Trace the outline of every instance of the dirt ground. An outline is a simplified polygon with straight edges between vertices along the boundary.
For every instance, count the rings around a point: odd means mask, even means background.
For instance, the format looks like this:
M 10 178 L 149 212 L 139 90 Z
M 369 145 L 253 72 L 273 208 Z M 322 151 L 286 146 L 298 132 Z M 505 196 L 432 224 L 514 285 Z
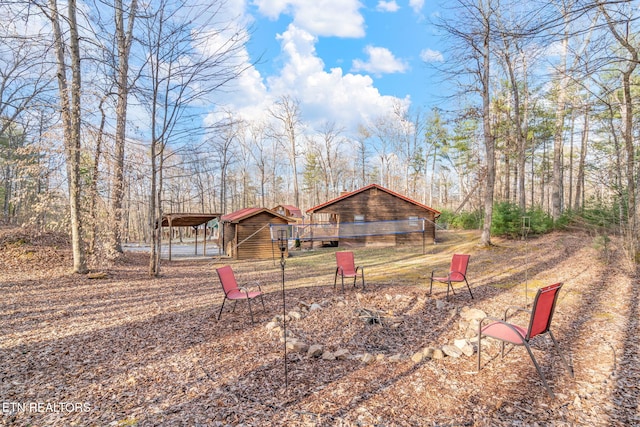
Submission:
M 354 249 L 357 263 L 365 268 L 366 290 L 347 284 L 345 291 L 333 288 L 335 248 L 295 252 L 286 260 L 284 303 L 287 314 L 287 341 L 321 346 L 325 356 L 314 357 L 299 349 L 285 349 L 282 338 L 283 297 L 280 264 L 275 260 L 248 262 L 213 259 L 164 261 L 161 278 L 148 278 L 146 255 L 129 253 L 113 265 L 95 266 L 90 275 L 72 275 L 70 246 L 64 237 L 0 228 L 0 425 L 30 426 L 617 426 L 640 425 L 639 286 L 616 238 L 607 239 L 582 232 L 561 232 L 519 240 L 495 239 L 493 248 L 479 248 L 477 233 L 442 232 L 437 246 Z M 477 355 L 441 358 L 417 357 L 427 347 L 439 348 L 465 336 L 461 314 L 473 307 L 498 318 L 507 306 L 530 304 L 537 288 L 556 282 L 564 282 L 551 328 L 576 375 L 572 379 L 546 337 L 534 340 L 533 351 L 556 397 L 550 398 L 524 348 L 516 347 L 501 359 L 497 343 L 483 345 L 481 372 L 476 372 Z M 254 300 L 252 324 L 247 303 L 226 304 L 221 319 L 217 320 L 223 295 L 214 268 L 230 263 L 242 285 L 261 285 L 266 309 Z M 464 287 L 456 284 L 456 294 L 446 299 L 446 285 L 435 285 L 431 296 L 428 291 L 430 271 L 446 269 L 454 252 L 472 254 L 468 274 L 475 299 Z

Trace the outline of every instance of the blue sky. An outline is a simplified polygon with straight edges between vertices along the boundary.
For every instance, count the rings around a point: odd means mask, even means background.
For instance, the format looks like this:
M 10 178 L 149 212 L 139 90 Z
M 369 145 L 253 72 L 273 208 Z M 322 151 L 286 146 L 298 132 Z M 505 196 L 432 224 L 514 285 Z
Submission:
M 236 111 L 249 119 L 258 119 L 273 101 L 280 96 L 287 95 L 299 100 L 304 121 L 313 126 L 329 121 L 344 127 L 349 134 L 359 125 L 389 112 L 397 103 L 426 111 L 437 104 L 441 83 L 434 80 L 427 63 L 442 61 L 441 39 L 435 36 L 435 30 L 430 21 L 437 9 L 432 0 L 362 1 L 352 0 L 237 0 L 234 6 L 246 25 L 252 28 L 251 40 L 247 48 L 247 61 L 254 61 L 261 55 L 261 61 L 245 73 L 239 81 L 234 83 L 234 91 L 225 98 L 226 108 Z

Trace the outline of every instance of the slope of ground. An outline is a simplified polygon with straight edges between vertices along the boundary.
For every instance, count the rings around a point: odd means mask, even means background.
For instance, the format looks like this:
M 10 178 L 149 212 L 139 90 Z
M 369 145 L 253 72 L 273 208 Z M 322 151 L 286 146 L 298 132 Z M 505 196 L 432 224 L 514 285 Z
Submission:
M 241 262 L 218 259 L 163 262 L 163 276 L 150 279 L 146 273 L 147 258 L 142 254 L 127 254 L 122 262 L 93 276 L 70 275 L 71 258 L 66 241 L 57 237 L 35 238 L 4 229 L 0 235 L 0 325 L 0 396 L 2 425 L 156 426 L 160 425 L 247 426 L 441 426 L 582 425 L 603 426 L 640 424 L 638 347 L 639 289 L 615 239 L 603 246 L 605 240 L 581 233 L 559 233 L 523 240 L 496 240 L 493 248 L 478 248 L 476 233 L 443 232 L 441 243 L 429 247 L 355 249 L 356 261 L 365 268 L 366 289 L 333 290 L 335 249 L 295 252 L 286 262 L 284 303 L 291 316 L 286 324 L 289 339 L 322 346 L 325 352 L 345 351 L 345 359 L 328 360 L 290 349 L 285 364 L 282 335 L 274 318 L 284 311 L 280 267 L 278 261 Z M 415 358 L 426 347 L 441 347 L 465 336 L 460 314 L 471 307 L 499 317 L 507 306 L 530 304 L 537 287 L 556 282 L 564 282 L 554 320 L 554 333 L 575 371 L 575 379 L 566 371 L 547 340 L 537 341 L 534 351 L 557 399 L 549 398 L 524 348 L 515 348 L 503 359 L 496 344 L 483 354 L 483 369 L 477 373 L 475 357 Z M 247 303 L 227 304 L 220 320 L 216 320 L 223 296 L 213 268 L 231 263 L 240 282 L 249 285 L 260 284 L 265 292 L 266 310 L 254 303 L 255 323 L 251 323 Z M 445 270 L 453 252 L 471 253 L 469 276 L 475 299 L 459 285 L 447 302 L 445 286 L 435 286 L 433 294 L 428 296 L 428 279 L 432 269 Z M 363 309 L 380 316 L 381 323 L 363 317 Z

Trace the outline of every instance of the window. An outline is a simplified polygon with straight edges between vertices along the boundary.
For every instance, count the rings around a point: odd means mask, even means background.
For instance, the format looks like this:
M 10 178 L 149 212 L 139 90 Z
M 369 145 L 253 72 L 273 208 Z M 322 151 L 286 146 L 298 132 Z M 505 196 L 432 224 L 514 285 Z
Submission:
M 357 214 L 359 215 L 354 215 L 354 222 L 364 222 L 365 218 L 363 214 Z

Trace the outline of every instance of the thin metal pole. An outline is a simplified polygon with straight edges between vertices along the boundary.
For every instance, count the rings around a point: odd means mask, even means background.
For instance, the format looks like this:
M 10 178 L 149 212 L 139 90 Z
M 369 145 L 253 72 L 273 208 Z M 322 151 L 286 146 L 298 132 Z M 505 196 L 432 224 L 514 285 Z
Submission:
M 283 312 L 283 324 L 284 346 L 284 360 L 285 382 L 285 389 L 288 389 L 288 380 L 287 357 L 287 346 L 286 313 L 285 288 L 285 264 L 284 251 L 281 251 L 281 261 L 280 261 L 282 272 L 282 290 Z
M 286 311 L 285 288 L 285 266 L 286 262 L 285 257 L 285 251 L 287 247 L 287 230 L 278 230 L 278 243 L 281 254 L 280 262 L 282 273 L 282 290 L 283 312 L 283 326 L 284 348 L 284 362 L 285 384 L 285 390 L 288 390 L 288 379 L 287 356 L 287 342 L 286 319 Z
M 525 243 L 525 307 L 529 306 L 528 305 L 528 264 L 529 252 L 527 236 L 530 229 L 530 217 L 526 216 L 522 216 L 522 239 Z

